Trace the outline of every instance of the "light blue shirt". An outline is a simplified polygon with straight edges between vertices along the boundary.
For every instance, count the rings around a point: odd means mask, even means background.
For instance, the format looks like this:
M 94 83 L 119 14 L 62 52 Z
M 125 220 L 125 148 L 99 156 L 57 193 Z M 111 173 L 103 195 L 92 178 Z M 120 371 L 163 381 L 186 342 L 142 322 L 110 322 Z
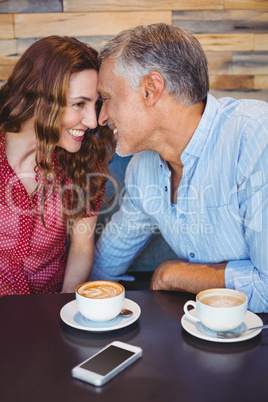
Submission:
M 134 259 L 149 242 L 154 230 L 159 229 L 162 235 L 177 255 L 180 260 L 196 263 L 215 263 L 228 262 L 225 272 L 226 287 L 244 292 L 248 296 L 249 309 L 255 312 L 268 312 L 268 145 L 268 103 L 252 100 L 237 100 L 230 98 L 224 98 L 217 100 L 209 94 L 205 111 L 193 136 L 181 156 L 183 166 L 183 176 L 178 189 L 177 205 L 171 206 L 171 187 L 170 182 L 171 172 L 166 162 L 156 152 L 146 151 L 135 155 L 131 160 L 126 171 L 126 196 L 119 212 L 114 214 L 97 244 L 94 268 L 90 279 L 103 279 L 118 280 L 131 278 L 124 274 Z

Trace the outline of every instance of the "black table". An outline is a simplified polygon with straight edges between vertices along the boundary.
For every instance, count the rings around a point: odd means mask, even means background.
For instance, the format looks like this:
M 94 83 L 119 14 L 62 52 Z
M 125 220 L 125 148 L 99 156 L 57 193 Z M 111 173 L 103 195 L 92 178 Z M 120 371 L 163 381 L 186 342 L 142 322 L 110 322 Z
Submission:
M 74 294 L 46 295 L 4 296 L 0 300 L 1 329 L 0 334 L 0 394 L 1 402 L 85 401 L 164 402 L 174 401 L 201 402 L 241 401 L 246 402 L 266 400 L 268 393 L 268 331 L 264 331 L 256 337 L 246 341 L 229 344 L 210 342 L 196 338 L 186 332 L 181 326 L 184 303 L 195 295 L 175 292 L 129 291 L 125 295 L 139 304 L 142 312 L 139 320 L 128 327 L 105 333 L 99 333 L 83 331 L 70 327 L 60 320 L 60 310 L 68 302 L 74 299 Z M 70 377 L 71 368 L 84 360 L 113 340 L 120 340 L 143 348 L 143 357 L 100 389 Z M 268 314 L 260 314 L 264 323 L 268 323 Z

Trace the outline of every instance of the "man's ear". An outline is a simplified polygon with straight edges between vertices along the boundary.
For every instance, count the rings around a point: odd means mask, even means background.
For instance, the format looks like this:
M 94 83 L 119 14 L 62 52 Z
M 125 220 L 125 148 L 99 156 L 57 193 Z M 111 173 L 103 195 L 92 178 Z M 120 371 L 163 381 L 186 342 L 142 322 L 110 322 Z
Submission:
M 146 76 L 144 78 L 141 85 L 142 92 L 144 100 L 146 106 L 152 106 L 158 101 L 161 96 L 165 86 L 164 80 L 162 76 L 159 72 L 155 71 L 152 71 Z

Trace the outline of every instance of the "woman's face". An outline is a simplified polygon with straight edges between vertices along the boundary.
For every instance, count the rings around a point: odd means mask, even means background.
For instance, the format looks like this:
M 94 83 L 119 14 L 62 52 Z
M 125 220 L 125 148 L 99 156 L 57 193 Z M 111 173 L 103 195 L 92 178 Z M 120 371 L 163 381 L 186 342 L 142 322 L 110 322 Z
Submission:
M 97 89 L 98 85 L 98 72 L 92 69 L 90 70 L 85 70 L 81 72 L 72 74 L 70 78 L 67 97 L 67 107 L 63 114 L 60 129 L 60 139 L 57 145 L 72 153 L 79 152 L 86 129 L 95 129 L 97 125 L 96 104 L 99 97 Z

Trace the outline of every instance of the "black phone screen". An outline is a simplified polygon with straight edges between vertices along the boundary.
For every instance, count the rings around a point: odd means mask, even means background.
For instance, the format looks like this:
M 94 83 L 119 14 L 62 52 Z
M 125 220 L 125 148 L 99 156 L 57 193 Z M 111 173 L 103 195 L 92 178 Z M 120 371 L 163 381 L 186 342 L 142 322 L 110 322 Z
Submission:
M 87 370 L 92 371 L 96 373 L 104 376 L 107 374 L 130 357 L 136 353 L 112 345 L 107 348 L 81 365 L 80 367 Z

